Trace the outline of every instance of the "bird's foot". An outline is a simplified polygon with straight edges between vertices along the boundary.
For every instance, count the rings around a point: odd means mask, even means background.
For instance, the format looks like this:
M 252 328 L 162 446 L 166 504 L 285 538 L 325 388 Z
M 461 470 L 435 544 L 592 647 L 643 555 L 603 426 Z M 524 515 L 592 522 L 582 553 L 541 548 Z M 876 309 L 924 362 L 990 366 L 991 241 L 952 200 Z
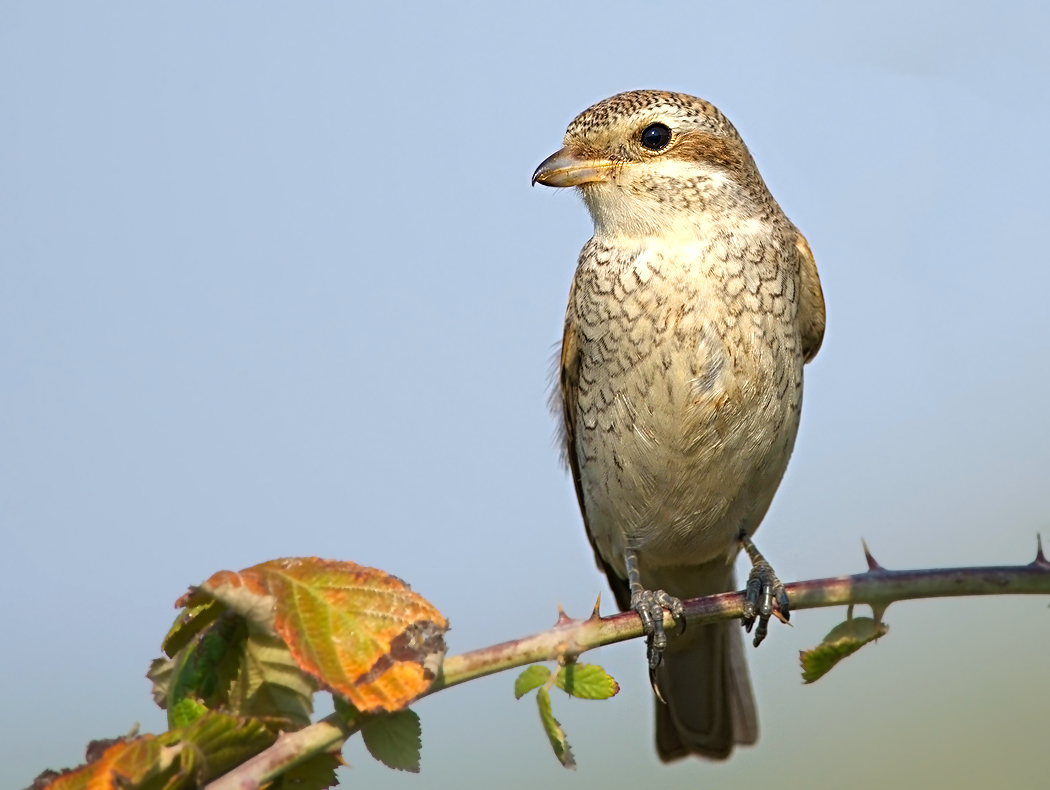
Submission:
M 746 631 L 750 633 L 757 617 L 758 623 L 753 643 L 757 648 L 767 635 L 770 617 L 774 614 L 783 622 L 788 622 L 790 618 L 790 603 L 784 586 L 768 563 L 746 533 L 742 531 L 739 540 L 752 562 L 752 566 L 745 589 L 745 597 L 742 622 Z M 776 611 L 773 607 L 776 600 Z
M 631 607 L 640 617 L 644 631 L 647 636 L 647 655 L 650 671 L 655 670 L 661 663 L 663 654 L 668 642 L 663 620 L 665 610 L 669 612 L 679 628 L 679 632 L 684 631 L 686 623 L 684 615 L 684 607 L 680 599 L 674 597 L 661 590 L 654 591 L 642 589 L 638 589 L 631 593 Z

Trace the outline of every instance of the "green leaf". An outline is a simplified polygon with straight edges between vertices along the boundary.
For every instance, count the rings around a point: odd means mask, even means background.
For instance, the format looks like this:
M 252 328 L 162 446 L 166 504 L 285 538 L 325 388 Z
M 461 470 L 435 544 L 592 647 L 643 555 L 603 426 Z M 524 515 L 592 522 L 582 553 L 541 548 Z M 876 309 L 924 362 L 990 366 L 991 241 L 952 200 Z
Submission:
M 316 681 L 300 669 L 287 646 L 279 637 L 252 632 L 243 644 L 237 676 L 230 689 L 228 704 L 230 711 L 237 715 L 280 719 L 288 723 L 281 729 L 297 729 L 309 725 L 312 712 L 312 695 L 317 689 Z
M 367 720 L 363 725 L 361 731 L 362 737 L 368 750 L 373 757 L 391 768 L 415 773 L 419 773 L 421 742 L 421 726 L 417 714 L 409 709 L 404 709 L 393 714 L 376 716 Z
M 182 772 L 189 774 L 201 785 L 227 773 L 234 768 L 267 748 L 276 741 L 276 733 L 266 727 L 265 723 L 258 719 L 241 719 L 221 713 L 209 712 L 190 725 L 161 735 L 158 739 L 163 744 L 182 743 Z M 197 787 L 196 783 L 187 787 Z
M 537 695 L 537 699 L 541 721 L 556 756 L 563 766 L 570 769 L 575 769 L 576 763 L 564 731 L 561 726 L 553 716 L 549 693 L 546 688 L 540 688 Z
M 216 600 L 210 600 L 204 603 L 189 607 L 179 614 L 162 643 L 162 650 L 171 659 L 195 638 L 202 631 L 219 617 L 227 608 Z
M 857 651 L 864 645 L 885 635 L 888 631 L 888 625 L 876 622 L 871 617 L 849 618 L 830 631 L 821 644 L 810 650 L 800 652 L 800 661 L 803 670 L 802 675 L 805 684 L 813 683 L 833 668 L 839 661 Z
M 155 703 L 162 709 L 166 709 L 168 705 L 168 698 L 174 673 L 174 662 L 170 659 L 161 657 L 152 661 L 146 676 L 152 683 L 152 693 Z
M 217 709 L 227 704 L 232 684 L 239 671 L 240 660 L 248 635 L 247 625 L 242 618 L 231 615 L 220 620 L 200 635 L 195 653 L 198 657 L 198 678 L 195 685 L 195 691 L 201 702 L 211 709 Z
M 546 683 L 550 676 L 551 672 L 546 666 L 535 664 L 528 667 L 516 678 L 515 682 L 514 691 L 516 699 L 519 699 L 530 691 Z
M 169 721 L 172 728 L 184 727 L 194 722 L 208 712 L 208 708 L 203 704 L 190 697 L 186 697 L 173 704 L 169 712 Z
M 570 663 L 561 668 L 555 680 L 556 685 L 571 696 L 583 699 L 607 699 L 618 693 L 619 687 L 617 683 L 604 669 L 597 665 L 589 665 Z
M 232 683 L 239 670 L 244 643 L 247 638 L 247 629 L 242 618 L 230 616 L 222 618 L 197 635 L 169 663 L 162 658 L 154 661 L 147 675 L 154 682 L 153 695 L 159 706 L 168 710 L 168 727 L 175 728 L 188 721 L 174 719 L 173 712 L 182 700 L 189 699 L 213 710 L 225 707 Z M 188 713 L 190 709 L 182 705 L 180 715 Z
M 300 669 L 286 644 L 279 637 L 258 633 L 250 633 L 244 618 L 228 613 L 194 637 L 171 662 L 157 658 L 147 675 L 154 683 L 154 697 L 168 712 L 169 727 L 174 728 L 194 722 L 204 708 L 223 711 L 239 717 L 256 717 L 268 720 L 270 725 L 283 730 L 298 729 L 309 724 L 312 708 L 312 696 L 317 689 L 316 681 Z
M 345 764 L 339 755 L 324 753 L 320 753 L 298 764 L 283 774 L 268 786 L 268 790 L 323 790 L 339 784 L 335 772 L 335 768 Z

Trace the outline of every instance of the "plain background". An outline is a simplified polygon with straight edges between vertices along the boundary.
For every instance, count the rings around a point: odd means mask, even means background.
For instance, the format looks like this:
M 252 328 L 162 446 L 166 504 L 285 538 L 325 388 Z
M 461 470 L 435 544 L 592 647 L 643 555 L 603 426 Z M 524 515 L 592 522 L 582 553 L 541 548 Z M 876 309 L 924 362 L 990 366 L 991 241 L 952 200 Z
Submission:
M 594 567 L 547 413 L 548 374 L 577 252 L 591 233 L 585 209 L 571 192 L 529 188 L 529 177 L 579 111 L 614 92 L 646 86 L 691 92 L 715 102 L 741 130 L 774 194 L 814 248 L 829 308 L 826 344 L 807 372 L 803 425 L 793 461 L 758 541 L 785 581 L 863 571 L 861 536 L 887 568 L 1029 563 L 1038 531 L 1050 532 L 1050 257 L 1046 231 L 1050 200 L 1050 11 L 1036 3 L 517 3 L 229 3 L 2 2 L 0 20 L 0 785 L 24 787 L 40 769 L 78 763 L 89 738 L 165 728 L 143 675 L 188 584 L 277 556 L 316 555 L 378 566 L 407 580 L 450 618 L 453 653 L 533 632 L 553 624 L 558 603 L 582 617 L 606 585 Z M 489 678 L 421 702 L 424 768 L 419 776 L 391 773 L 351 741 L 343 784 L 400 787 L 650 786 L 724 788 L 1047 787 L 1050 617 L 1045 597 L 901 602 L 887 612 L 892 631 L 813 686 L 801 686 L 797 657 L 843 617 L 842 610 L 801 612 L 750 656 L 764 735 L 726 763 L 657 764 L 641 642 L 593 654 L 624 686 L 611 703 L 553 699 L 580 769 L 566 773 L 551 755 L 531 700 L 513 701 L 511 673 Z

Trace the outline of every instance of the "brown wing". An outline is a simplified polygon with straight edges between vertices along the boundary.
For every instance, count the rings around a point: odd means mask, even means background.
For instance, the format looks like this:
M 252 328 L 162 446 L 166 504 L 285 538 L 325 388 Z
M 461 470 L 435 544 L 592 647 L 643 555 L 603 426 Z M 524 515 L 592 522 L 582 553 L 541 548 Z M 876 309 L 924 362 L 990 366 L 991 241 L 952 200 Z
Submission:
M 800 259 L 800 276 L 801 288 L 798 318 L 801 334 L 804 359 L 807 363 L 815 357 L 821 346 L 824 336 L 826 316 L 824 300 L 814 257 L 804 236 L 799 231 L 796 244 Z
M 630 606 L 630 593 L 626 580 L 619 577 L 613 569 L 600 555 L 591 532 L 587 515 L 576 448 L 576 424 L 580 369 L 580 354 L 576 331 L 570 314 L 566 319 L 561 351 L 558 389 L 561 407 L 563 451 L 571 473 L 587 535 L 595 555 L 597 565 L 605 574 L 621 611 L 628 610 Z

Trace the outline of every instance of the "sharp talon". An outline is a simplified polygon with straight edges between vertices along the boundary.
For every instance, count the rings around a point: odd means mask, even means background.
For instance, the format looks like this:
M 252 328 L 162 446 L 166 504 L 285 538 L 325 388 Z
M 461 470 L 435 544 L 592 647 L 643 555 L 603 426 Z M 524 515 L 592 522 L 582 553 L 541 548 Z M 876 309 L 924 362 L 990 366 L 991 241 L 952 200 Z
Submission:
M 753 645 L 756 649 L 764 640 L 768 632 L 767 628 L 765 627 L 765 623 L 760 621 L 759 626 L 755 633 Z
M 661 693 L 658 685 L 656 681 L 655 671 L 654 668 L 650 668 L 649 676 L 651 687 L 655 695 L 659 702 L 666 705 L 667 704 Z

